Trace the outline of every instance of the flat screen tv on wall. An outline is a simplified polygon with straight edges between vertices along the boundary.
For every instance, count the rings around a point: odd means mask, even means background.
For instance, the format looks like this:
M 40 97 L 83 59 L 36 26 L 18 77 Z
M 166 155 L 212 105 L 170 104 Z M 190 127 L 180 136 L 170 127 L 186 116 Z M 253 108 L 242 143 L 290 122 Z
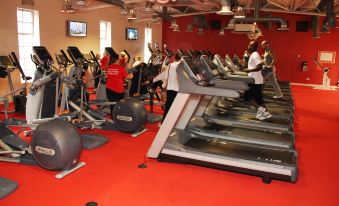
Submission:
M 87 35 L 87 24 L 86 22 L 74 21 L 67 21 L 67 32 L 68 36 L 75 37 L 86 37 Z
M 126 39 L 129 40 L 138 40 L 138 30 L 134 28 L 126 28 Z

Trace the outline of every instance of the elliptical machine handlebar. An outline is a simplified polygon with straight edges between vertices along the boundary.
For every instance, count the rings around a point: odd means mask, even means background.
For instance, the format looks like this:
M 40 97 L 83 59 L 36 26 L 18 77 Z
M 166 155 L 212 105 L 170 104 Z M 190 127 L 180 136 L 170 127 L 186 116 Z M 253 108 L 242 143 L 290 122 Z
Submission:
M 99 68 L 100 68 L 100 64 L 97 59 L 93 51 L 90 51 L 90 53 L 92 57 L 92 59 L 97 66 Z
M 55 71 L 50 74 L 33 82 L 30 88 L 30 93 L 34 95 L 40 87 L 55 79 L 59 77 L 59 73 Z
M 30 80 L 33 78 L 29 76 L 27 76 L 25 75 L 18 59 L 15 53 L 16 52 L 11 52 L 11 54 L 9 56 L 13 62 L 14 64 L 19 70 L 21 74 L 23 80 L 26 81 Z
M 73 61 L 70 60 L 64 51 L 64 50 L 61 49 L 60 51 L 61 53 L 65 58 L 67 64 L 69 65 L 74 63 L 74 59 Z
M 71 50 L 67 50 L 67 52 L 72 60 L 73 63 L 76 67 L 80 67 L 81 66 L 77 63 L 79 62 L 76 62 L 76 61 L 72 55 L 70 51 Z M 66 57 L 68 62 L 68 60 L 69 60 L 65 53 L 66 52 L 62 52 Z

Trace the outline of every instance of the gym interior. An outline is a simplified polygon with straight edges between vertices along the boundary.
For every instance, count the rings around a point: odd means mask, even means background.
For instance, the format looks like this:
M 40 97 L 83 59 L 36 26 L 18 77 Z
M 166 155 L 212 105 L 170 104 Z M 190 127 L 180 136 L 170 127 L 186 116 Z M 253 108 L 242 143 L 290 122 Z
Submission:
M 339 107 L 339 61 L 336 55 L 339 50 L 339 1 L 334 0 L 96 0 L 0 0 L 0 206 L 39 205 L 93 206 L 98 205 L 327 205 L 337 205 L 338 166 L 337 162 Z

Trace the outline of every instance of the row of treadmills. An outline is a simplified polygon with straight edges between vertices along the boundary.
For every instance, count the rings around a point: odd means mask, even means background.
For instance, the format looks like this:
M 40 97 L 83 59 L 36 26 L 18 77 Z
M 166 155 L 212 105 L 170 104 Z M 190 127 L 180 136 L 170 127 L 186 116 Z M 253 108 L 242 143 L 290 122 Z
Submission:
M 274 91 L 270 86 L 264 84 L 264 99 L 268 109 L 273 117 L 260 121 L 255 118 L 257 110 L 243 100 L 243 94 L 248 88 L 248 84 L 254 83 L 254 79 L 239 71 L 228 56 L 223 59 L 216 54 L 212 60 L 206 55 L 202 55 L 197 59 L 187 56 L 183 56 L 177 70 L 179 82 L 179 92 L 170 110 L 158 132 L 147 154 L 151 158 L 156 158 L 162 161 L 178 163 L 193 164 L 257 176 L 261 177 L 264 183 L 270 183 L 272 179 L 296 182 L 298 178 L 297 153 L 294 146 L 295 142 L 295 136 L 293 130 L 293 121 L 294 105 L 289 82 L 279 82 L 284 97 L 279 99 L 273 99 Z

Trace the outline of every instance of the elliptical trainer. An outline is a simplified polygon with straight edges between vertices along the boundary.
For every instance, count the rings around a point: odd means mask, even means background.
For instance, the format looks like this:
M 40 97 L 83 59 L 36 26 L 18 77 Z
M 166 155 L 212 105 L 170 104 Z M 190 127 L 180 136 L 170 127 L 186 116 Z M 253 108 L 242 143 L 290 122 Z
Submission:
M 106 98 L 94 101 L 87 101 L 89 105 L 93 104 L 98 105 L 108 105 L 113 104 L 115 105 L 112 116 L 112 122 L 105 118 L 100 118 L 97 116 L 86 114 L 86 111 L 82 111 L 86 118 L 93 122 L 99 123 L 97 125 L 99 129 L 112 130 L 118 130 L 123 132 L 132 133 L 132 137 L 142 133 L 146 131 L 144 127 L 146 120 L 146 110 L 143 105 L 139 101 L 132 98 L 125 98 L 118 102 L 107 102 L 106 92 L 105 77 L 103 71 L 100 82 L 97 89 L 97 95 Z M 86 60 L 83 56 L 80 51 L 77 47 L 68 47 L 68 53 L 74 63 L 74 67 L 80 69 L 86 65 Z M 99 66 L 99 64 L 95 58 L 92 59 L 95 61 Z M 74 109 L 80 111 L 81 105 L 80 103 L 80 108 Z M 92 51 L 91 53 L 93 56 L 94 54 Z M 110 122 L 115 124 L 109 124 Z M 85 104 L 86 102 L 82 102 Z M 105 125 L 101 124 L 105 123 Z

